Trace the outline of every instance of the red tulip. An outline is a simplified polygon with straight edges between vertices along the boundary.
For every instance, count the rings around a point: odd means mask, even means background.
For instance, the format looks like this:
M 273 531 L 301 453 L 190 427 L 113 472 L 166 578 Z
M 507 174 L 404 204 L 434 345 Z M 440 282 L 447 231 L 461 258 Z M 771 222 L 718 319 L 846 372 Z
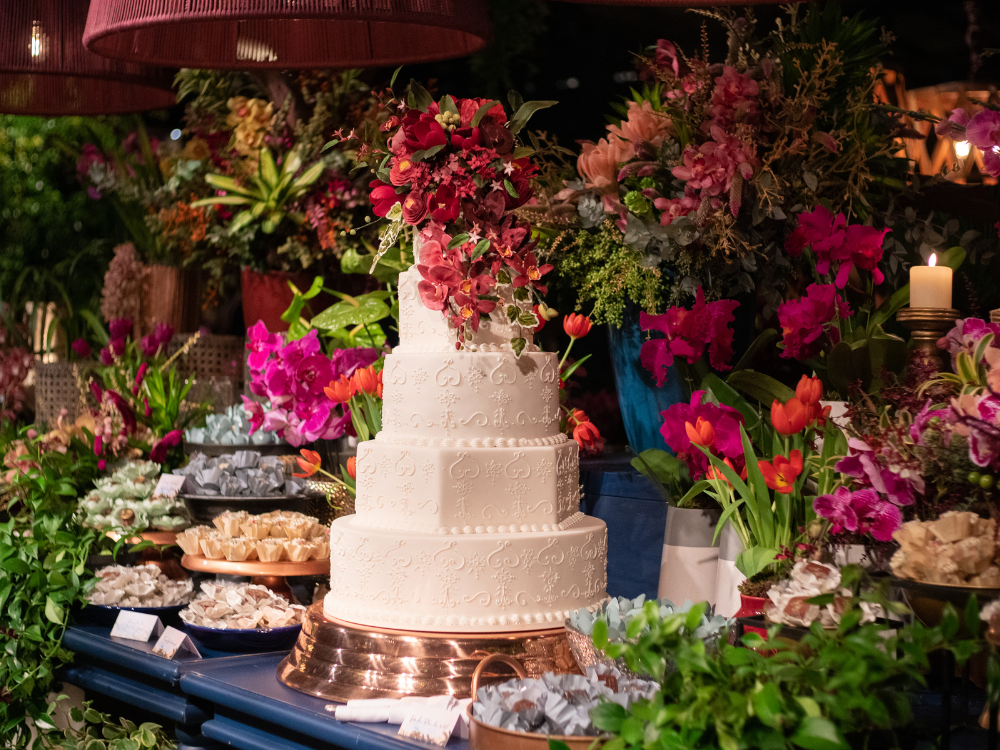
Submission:
M 298 474 L 298 473 L 292 475 L 301 478 L 312 476 L 320 469 L 321 463 L 321 457 L 317 452 L 303 448 L 300 452 L 301 456 L 296 459 L 299 466 L 304 473 Z
M 765 480 L 766 485 L 771 489 L 783 494 L 789 494 L 793 492 L 796 479 L 801 474 L 803 467 L 803 459 L 800 451 L 796 449 L 791 451 L 789 458 L 780 455 L 775 457 L 772 462 L 762 460 L 758 461 L 758 466 Z
M 771 409 L 771 421 L 776 431 L 783 436 L 790 436 L 801 432 L 806 426 L 809 420 L 809 410 L 798 398 L 794 397 L 783 405 L 774 399 Z
M 720 480 L 731 486 L 731 484 L 728 479 L 722 471 L 711 464 L 706 471 L 706 478 L 710 480 Z M 723 460 L 723 463 L 735 472 L 735 468 L 728 457 Z M 747 476 L 747 470 L 745 465 L 739 475 L 741 479 L 746 480 Z
M 590 318 L 583 315 L 571 313 L 565 316 L 563 322 L 563 326 L 566 333 L 574 340 L 585 336 L 590 332 L 592 325 Z
M 806 406 L 812 406 L 818 404 L 823 394 L 823 388 L 821 380 L 815 377 L 811 378 L 803 375 L 800 379 L 795 392 L 799 401 Z
M 348 474 L 352 479 L 356 479 L 356 456 L 352 456 L 347 459 L 346 465 L 346 469 Z
M 370 366 L 356 370 L 352 378 L 353 389 L 355 393 L 359 393 L 363 392 L 371 395 L 375 395 L 379 392 L 380 379 L 380 374 L 375 372 L 374 366 Z

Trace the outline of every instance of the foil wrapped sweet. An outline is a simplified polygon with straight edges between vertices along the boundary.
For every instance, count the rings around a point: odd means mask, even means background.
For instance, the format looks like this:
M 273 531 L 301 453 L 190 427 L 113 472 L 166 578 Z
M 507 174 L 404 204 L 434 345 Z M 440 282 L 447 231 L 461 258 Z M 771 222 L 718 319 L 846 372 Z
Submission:
M 79 500 L 78 505 L 87 526 L 103 530 L 140 530 L 178 531 L 190 525 L 191 521 L 187 508 L 178 498 L 155 495 L 155 491 L 160 473 L 160 464 L 144 461 L 127 463 L 109 476 L 94 481 L 95 489 Z
M 97 570 L 97 581 L 94 588 L 88 595 L 88 599 L 91 604 L 117 607 L 165 607 L 182 605 L 191 601 L 193 594 L 193 584 L 191 580 L 176 581 L 169 578 L 155 565 L 125 566 L 113 565 Z
M 802 559 L 794 566 L 788 579 L 774 584 L 768 592 L 768 601 L 765 605 L 765 616 L 774 623 L 808 628 L 818 618 L 824 627 L 833 627 L 838 624 L 853 593 L 849 589 L 841 587 L 841 573 L 837 566 Z M 873 622 L 881 613 L 880 608 L 867 602 L 861 602 L 862 622 Z M 822 606 L 810 603 L 812 599 L 826 594 L 834 594 L 834 602 Z
M 185 477 L 183 492 L 192 495 L 234 497 L 238 496 L 259 497 L 301 494 L 307 488 L 303 479 L 292 476 L 291 472 L 286 472 L 285 465 L 278 456 L 263 456 L 252 450 L 243 450 L 216 457 L 209 457 L 201 453 L 193 453 L 188 464 L 174 473 Z
M 265 587 L 253 584 L 206 581 L 201 584 L 201 592 L 180 614 L 181 620 L 193 625 L 218 629 L 244 630 L 249 629 L 268 629 L 299 624 L 303 621 L 306 607 L 290 604 L 287 599 L 275 594 Z
M 586 675 L 545 673 L 541 679 L 515 679 L 499 684 L 480 688 L 472 707 L 473 716 L 483 723 L 507 730 L 548 735 L 577 736 L 596 736 L 600 733 L 593 725 L 590 716 L 591 710 L 604 700 L 617 703 L 628 709 L 635 700 L 652 698 L 659 688 L 656 682 L 631 678 L 613 667 L 602 665 L 587 667 Z
M 900 547 L 890 561 L 893 573 L 902 578 L 940 584 L 995 588 L 1000 586 L 1000 569 L 996 539 L 996 522 L 971 512 L 949 511 L 933 521 L 909 521 L 893 535 Z
M 250 436 L 251 423 L 243 405 L 231 405 L 223 413 L 207 415 L 204 427 L 191 427 L 184 431 L 184 440 L 189 443 L 238 446 L 245 445 L 262 445 L 279 444 L 280 440 L 276 433 L 259 430 Z

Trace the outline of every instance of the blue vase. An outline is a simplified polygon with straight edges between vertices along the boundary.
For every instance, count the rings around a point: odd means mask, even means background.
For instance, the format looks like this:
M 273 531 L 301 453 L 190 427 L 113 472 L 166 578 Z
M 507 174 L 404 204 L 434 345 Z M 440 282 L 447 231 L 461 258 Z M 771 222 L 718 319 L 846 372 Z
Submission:
M 609 337 L 612 363 L 620 408 L 630 446 L 635 453 L 654 448 L 669 451 L 660 432 L 662 421 L 661 412 L 684 398 L 679 375 L 675 368 L 671 367 L 663 386 L 658 388 L 649 372 L 640 364 L 640 349 L 645 336 L 639 326 L 639 308 L 629 304 L 625 312 L 621 329 L 609 325 Z

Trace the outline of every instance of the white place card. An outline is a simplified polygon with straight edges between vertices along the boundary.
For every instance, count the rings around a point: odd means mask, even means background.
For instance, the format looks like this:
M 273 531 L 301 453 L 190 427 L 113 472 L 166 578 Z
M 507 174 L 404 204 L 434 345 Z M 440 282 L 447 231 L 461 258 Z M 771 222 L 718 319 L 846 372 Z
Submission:
M 416 705 L 400 726 L 399 735 L 413 739 L 441 746 L 445 746 L 453 732 L 460 717 L 461 708 L 457 706 L 446 708 L 436 706 Z
M 201 659 L 197 648 L 186 633 L 170 626 L 167 626 L 153 648 L 153 653 L 168 659 L 173 659 L 178 652 L 186 651 Z
M 110 635 L 116 637 L 144 642 L 148 642 L 152 635 L 159 635 L 164 631 L 164 627 L 158 616 L 154 615 L 127 610 L 121 610 L 116 620 Z
M 183 487 L 186 477 L 182 475 L 162 474 L 159 479 L 153 494 L 153 496 L 172 498 L 176 497 Z

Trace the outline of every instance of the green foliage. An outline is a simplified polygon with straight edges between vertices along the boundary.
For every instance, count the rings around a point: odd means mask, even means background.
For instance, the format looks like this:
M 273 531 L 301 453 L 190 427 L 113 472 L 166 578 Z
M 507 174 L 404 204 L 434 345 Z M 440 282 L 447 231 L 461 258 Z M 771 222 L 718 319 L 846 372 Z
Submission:
M 624 242 L 623 236 L 611 222 L 606 222 L 601 228 L 579 231 L 571 243 L 565 246 L 557 242 L 545 250 L 545 261 L 556 263 L 561 279 L 575 289 L 577 311 L 591 306 L 590 317 L 595 324 L 609 323 L 619 327 L 622 323 L 626 305 L 631 302 L 654 314 L 663 305 L 662 275 L 660 269 L 643 267 L 641 257 Z
M 688 612 L 663 617 L 652 601 L 629 624 L 630 643 L 605 643 L 595 627 L 594 642 L 612 657 L 623 656 L 631 669 L 656 676 L 662 690 L 651 700 L 639 701 L 629 709 L 610 703 L 601 705 L 591 715 L 597 727 L 616 736 L 603 746 L 608 750 L 631 748 L 654 749 L 747 748 L 837 750 L 866 744 L 876 732 L 894 747 L 901 741 L 896 732 L 910 727 L 913 717 L 906 691 L 922 686 L 930 652 L 951 649 L 960 665 L 979 648 L 973 641 L 955 641 L 960 619 L 949 603 L 940 625 L 930 629 L 916 622 L 893 631 L 878 623 L 860 624 L 859 597 L 850 597 L 838 628 L 826 631 L 817 621 L 799 643 L 777 639 L 781 627 L 771 627 L 767 642 L 754 633 L 743 637 L 743 647 L 722 642 L 712 651 L 693 633 L 707 604 L 696 605 Z
M 70 712 L 70 719 L 77 724 L 84 724 L 78 729 L 70 728 L 61 733 L 61 737 L 50 736 L 45 738 L 46 745 L 52 750 L 173 750 L 177 744 L 170 739 L 159 724 L 147 722 L 137 726 L 130 720 L 122 718 L 117 722 L 112 721 L 112 717 L 93 709 L 90 702 L 85 702 L 82 709 L 74 707 Z
M 98 310 L 103 275 L 111 256 L 111 240 L 116 232 L 115 216 L 111 207 L 91 199 L 76 177 L 77 153 L 92 136 L 93 121 L 77 117 L 51 119 L 15 116 L 0 116 L 0 300 L 19 313 L 27 302 L 56 302 L 60 307 L 59 313 L 68 328 L 66 338 L 71 341 L 82 327 L 78 314 L 81 309 Z
M 53 451 L 44 454 L 40 441 L 28 439 L 26 427 L 19 434 L 29 452 L 20 459 L 34 463 L 12 477 L 2 497 L 10 518 L 0 525 L 0 609 L 3 613 L 0 646 L 0 734 L 11 742 L 7 747 L 17 750 L 28 746 L 24 720 L 30 716 L 43 725 L 52 721 L 48 715 L 47 696 L 54 686 L 54 671 L 73 656 L 61 644 L 71 609 L 83 601 L 94 580 L 84 563 L 99 543 L 99 532 L 84 527 L 76 513 L 78 498 L 97 476 L 97 460 L 88 444 L 74 438 L 65 454 Z M 3 450 L 11 447 L 6 441 Z

